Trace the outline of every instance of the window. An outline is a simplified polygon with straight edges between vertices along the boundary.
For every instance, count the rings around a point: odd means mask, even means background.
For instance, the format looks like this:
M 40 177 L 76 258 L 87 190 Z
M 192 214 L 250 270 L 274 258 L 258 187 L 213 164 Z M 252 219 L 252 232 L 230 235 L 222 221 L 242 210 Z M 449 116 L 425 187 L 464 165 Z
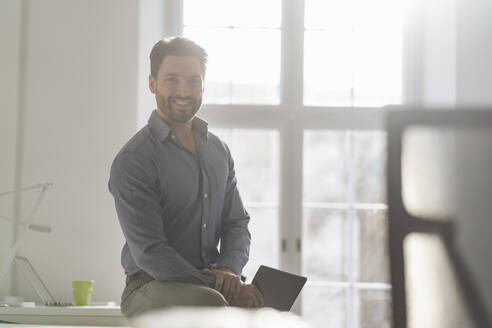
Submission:
M 278 139 L 278 132 L 274 130 L 240 129 L 222 129 L 212 129 L 229 147 L 235 162 L 236 176 L 239 182 L 238 187 L 244 204 L 252 219 L 249 226 L 253 241 L 251 245 L 249 262 L 242 272 L 250 281 L 261 264 L 275 267 L 279 267 L 279 242 L 278 185 L 279 181 L 278 168 L 278 152 L 279 148 Z
M 372 107 L 401 102 L 401 69 L 402 1 L 382 0 L 367 1 L 363 0 L 334 1 L 318 0 L 305 0 L 305 47 L 304 64 L 305 76 L 304 103 L 308 105 Z
M 209 122 L 211 131 L 228 143 L 235 160 L 239 188 L 246 207 L 251 216 L 252 245 L 250 262 L 244 270 L 250 280 L 261 263 L 308 275 L 308 283 L 293 308 L 315 327 L 389 327 L 391 319 L 385 184 L 386 146 L 381 105 L 402 103 L 402 52 L 401 1 L 325 0 L 164 0 L 164 18 L 166 35 L 183 34 L 200 43 L 209 53 L 205 90 L 205 103 L 199 115 Z
M 302 272 L 311 279 L 303 295 L 302 304 L 302 313 L 321 327 L 322 323 L 337 318 L 329 325 L 335 327 L 390 327 L 390 296 L 386 206 L 385 202 L 385 133 L 380 131 L 344 131 L 308 130 L 304 132 L 303 180 L 304 184 L 303 203 L 303 229 Z M 321 308 L 330 309 L 330 317 L 320 311 Z
M 184 0 L 184 21 L 183 34 L 194 40 L 204 47 L 209 55 L 205 101 L 209 103 L 222 104 L 279 104 L 280 56 L 280 0 L 264 0 L 239 1 L 221 0 L 206 1 L 200 0 Z

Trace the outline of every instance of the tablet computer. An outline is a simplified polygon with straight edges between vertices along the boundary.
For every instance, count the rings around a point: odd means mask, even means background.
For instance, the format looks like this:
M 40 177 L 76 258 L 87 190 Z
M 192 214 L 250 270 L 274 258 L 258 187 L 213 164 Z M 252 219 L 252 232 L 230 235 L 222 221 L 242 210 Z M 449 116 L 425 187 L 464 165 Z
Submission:
M 266 266 L 261 265 L 255 275 L 252 282 L 259 290 L 263 294 L 265 307 L 270 307 L 280 311 L 290 311 L 291 308 L 307 280 L 307 278 L 305 277 L 293 274 Z

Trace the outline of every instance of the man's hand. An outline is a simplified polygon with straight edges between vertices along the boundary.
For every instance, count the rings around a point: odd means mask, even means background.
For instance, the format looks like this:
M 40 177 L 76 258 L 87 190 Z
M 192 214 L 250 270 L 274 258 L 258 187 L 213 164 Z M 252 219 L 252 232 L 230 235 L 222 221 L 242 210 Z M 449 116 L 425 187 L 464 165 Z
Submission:
M 256 308 L 264 306 L 264 301 L 263 296 L 256 286 L 252 284 L 242 284 L 240 288 L 240 294 L 238 298 L 234 299 L 231 305 L 234 306 L 249 308 Z
M 202 270 L 206 274 L 213 275 L 216 281 L 215 288 L 217 291 L 221 292 L 228 302 L 231 303 L 240 296 L 241 288 L 242 283 L 239 276 L 236 275 L 233 271 L 228 268 L 224 268 L 214 269 L 211 270 L 207 268 Z

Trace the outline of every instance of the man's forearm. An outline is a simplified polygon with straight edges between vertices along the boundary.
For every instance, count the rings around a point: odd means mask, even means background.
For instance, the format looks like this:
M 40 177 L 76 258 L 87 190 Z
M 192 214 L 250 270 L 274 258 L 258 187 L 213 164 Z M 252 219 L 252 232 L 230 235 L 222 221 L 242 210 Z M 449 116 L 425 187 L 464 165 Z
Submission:
M 236 274 L 233 270 L 227 267 L 220 267 L 217 269 L 223 271 L 228 272 L 234 274 Z
M 215 278 L 203 273 L 192 265 L 170 246 L 166 245 L 160 245 L 152 248 L 152 250 L 147 250 L 140 253 L 137 251 L 133 252 L 137 264 L 141 269 L 145 271 L 155 279 L 161 281 L 167 281 L 171 280 L 204 285 L 213 288 L 215 285 Z
M 233 218 L 229 219 L 230 222 L 223 227 L 223 234 L 221 240 L 221 248 L 219 257 L 217 261 L 218 267 L 225 267 L 230 269 L 238 275 L 240 275 L 249 258 L 249 247 L 251 242 L 251 238 L 247 226 L 249 220 L 249 216 L 239 218 Z

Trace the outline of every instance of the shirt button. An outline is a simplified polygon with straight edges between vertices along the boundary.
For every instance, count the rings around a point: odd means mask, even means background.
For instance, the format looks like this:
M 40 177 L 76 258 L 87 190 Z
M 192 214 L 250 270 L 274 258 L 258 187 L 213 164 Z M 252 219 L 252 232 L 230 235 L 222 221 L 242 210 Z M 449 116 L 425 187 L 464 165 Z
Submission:
M 205 197 L 203 198 L 208 198 L 208 194 L 206 193 L 205 192 L 203 196 Z
M 206 225 L 207 226 L 205 222 L 202 226 L 203 226 L 203 229 L 206 229 Z

